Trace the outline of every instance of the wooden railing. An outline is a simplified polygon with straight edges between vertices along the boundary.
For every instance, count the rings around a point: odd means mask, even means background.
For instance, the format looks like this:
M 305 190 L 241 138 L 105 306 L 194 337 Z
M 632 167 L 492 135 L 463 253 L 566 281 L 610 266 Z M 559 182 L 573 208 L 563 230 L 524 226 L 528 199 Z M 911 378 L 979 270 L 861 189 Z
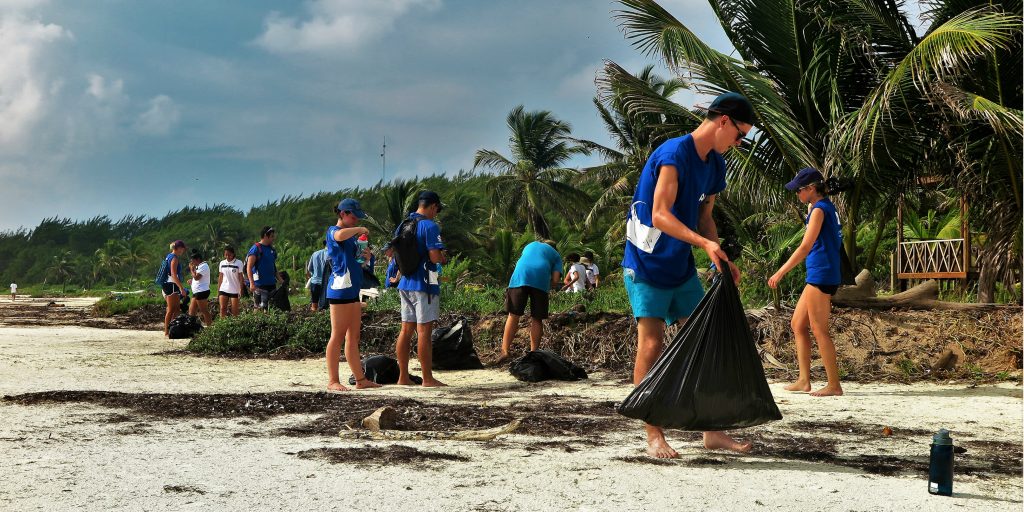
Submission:
M 965 239 L 959 239 L 927 240 L 900 243 L 898 248 L 897 261 L 897 278 L 902 279 L 965 279 L 969 270 L 970 262 L 966 260 Z

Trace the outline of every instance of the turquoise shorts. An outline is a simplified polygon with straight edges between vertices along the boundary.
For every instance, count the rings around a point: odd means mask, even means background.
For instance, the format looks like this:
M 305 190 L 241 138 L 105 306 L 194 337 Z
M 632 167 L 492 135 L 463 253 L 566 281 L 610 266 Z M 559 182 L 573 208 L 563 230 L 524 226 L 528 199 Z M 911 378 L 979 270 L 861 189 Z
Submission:
M 624 269 L 624 278 L 625 286 L 633 312 L 634 318 L 662 318 L 668 326 L 677 320 L 689 317 L 704 296 L 704 290 L 700 280 L 696 274 L 680 286 L 673 288 L 658 288 L 647 283 L 634 281 L 634 272 L 630 269 Z

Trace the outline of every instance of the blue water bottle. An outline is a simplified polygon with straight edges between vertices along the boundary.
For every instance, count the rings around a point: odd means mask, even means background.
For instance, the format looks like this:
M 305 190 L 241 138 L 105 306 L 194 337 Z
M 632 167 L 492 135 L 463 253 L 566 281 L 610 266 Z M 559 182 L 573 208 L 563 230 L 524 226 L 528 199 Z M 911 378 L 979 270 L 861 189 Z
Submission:
M 368 246 L 368 237 L 365 233 L 360 235 L 357 239 L 357 263 L 361 264 L 365 263 L 365 259 L 363 253 Z
M 940 429 L 933 437 L 931 447 L 929 473 L 929 493 L 947 496 L 952 496 L 954 450 L 953 441 L 947 429 Z

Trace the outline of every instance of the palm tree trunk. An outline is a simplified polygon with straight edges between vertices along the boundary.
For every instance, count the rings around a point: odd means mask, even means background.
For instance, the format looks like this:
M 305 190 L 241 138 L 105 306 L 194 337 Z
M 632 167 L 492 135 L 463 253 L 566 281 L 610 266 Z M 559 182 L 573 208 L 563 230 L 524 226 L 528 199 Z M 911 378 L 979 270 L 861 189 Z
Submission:
M 852 268 L 851 270 L 855 275 L 859 269 L 857 265 L 857 242 L 856 238 L 857 230 L 857 217 L 859 209 L 862 191 L 864 184 L 864 177 L 856 181 L 856 186 L 849 201 L 845 226 L 844 240 L 844 248 L 849 257 Z
M 877 251 L 878 247 L 883 236 L 888 223 L 892 217 L 892 212 L 890 208 L 884 208 L 879 213 L 879 218 L 877 222 L 877 228 L 874 238 L 868 251 L 864 267 L 869 270 L 873 269 L 876 261 Z

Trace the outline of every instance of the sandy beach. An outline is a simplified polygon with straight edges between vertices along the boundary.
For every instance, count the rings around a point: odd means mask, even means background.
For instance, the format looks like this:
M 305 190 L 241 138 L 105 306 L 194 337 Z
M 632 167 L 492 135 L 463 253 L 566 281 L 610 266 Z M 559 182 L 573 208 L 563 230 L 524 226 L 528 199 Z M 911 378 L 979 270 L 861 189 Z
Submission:
M 653 461 L 643 455 L 640 425 L 615 415 L 613 407 L 631 388 L 620 377 L 597 373 L 582 382 L 524 384 L 499 369 L 437 373 L 452 387 L 439 390 L 394 387 L 336 395 L 319 394 L 326 384 L 322 359 L 291 361 L 197 357 L 178 352 L 186 343 L 165 340 L 159 332 L 60 326 L 0 326 L 0 444 L 2 448 L 0 500 L 5 510 L 210 510 L 214 509 L 307 510 L 320 508 L 418 510 L 665 510 L 683 507 L 700 510 L 1021 510 L 1022 393 L 1020 385 L 848 384 L 843 398 L 819 399 L 783 391 L 781 383 L 771 384 L 784 420 L 732 434 L 758 443 L 753 453 L 743 456 L 703 450 L 690 432 L 669 432 L 669 438 L 682 455 L 677 461 Z M 347 420 L 360 418 L 382 402 L 393 405 L 406 421 L 460 430 L 468 426 L 492 426 L 510 418 L 524 418 L 523 429 L 491 441 L 418 440 L 382 441 L 338 437 Z M 953 498 L 928 495 L 925 476 L 931 432 L 947 427 L 965 452 L 958 454 Z

